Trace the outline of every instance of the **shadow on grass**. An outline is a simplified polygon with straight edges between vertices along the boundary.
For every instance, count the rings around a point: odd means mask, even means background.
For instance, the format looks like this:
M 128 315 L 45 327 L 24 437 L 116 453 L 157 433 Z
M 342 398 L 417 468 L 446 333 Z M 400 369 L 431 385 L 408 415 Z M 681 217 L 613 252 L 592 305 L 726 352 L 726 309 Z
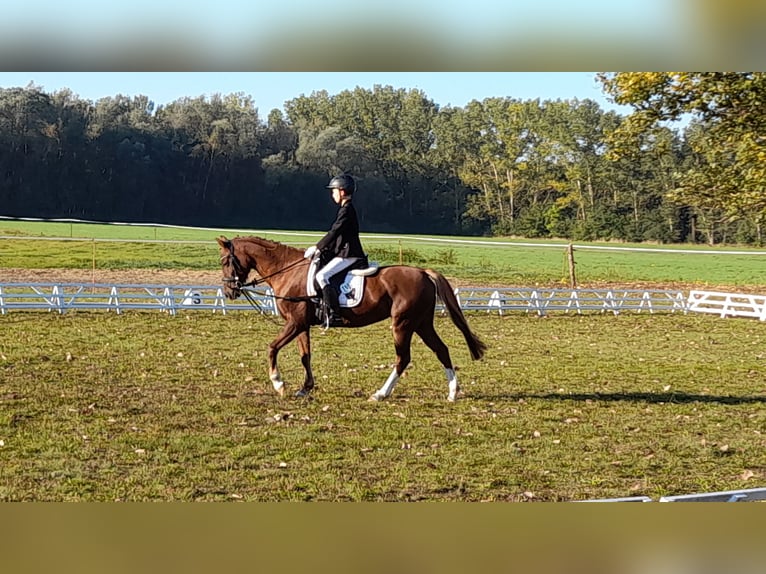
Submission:
M 492 401 L 502 400 L 507 401 L 532 400 L 537 399 L 542 400 L 612 402 L 640 402 L 656 404 L 669 403 L 677 404 L 698 403 L 715 403 L 733 405 L 766 403 L 766 396 L 730 396 L 706 395 L 679 393 L 632 393 L 521 393 L 490 395 L 472 395 L 473 398 Z

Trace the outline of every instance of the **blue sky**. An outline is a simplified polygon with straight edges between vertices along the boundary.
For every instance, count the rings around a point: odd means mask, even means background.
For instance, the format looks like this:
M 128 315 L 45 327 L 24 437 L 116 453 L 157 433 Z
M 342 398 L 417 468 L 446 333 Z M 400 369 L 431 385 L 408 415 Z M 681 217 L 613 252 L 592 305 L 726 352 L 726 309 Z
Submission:
M 263 118 L 274 108 L 282 108 L 285 101 L 320 90 L 326 90 L 332 95 L 357 86 L 371 90 L 376 84 L 408 89 L 419 88 L 432 100 L 441 106 L 449 105 L 462 107 L 472 100 L 482 100 L 489 97 L 510 97 L 523 100 L 533 99 L 550 100 L 593 99 L 605 110 L 614 110 L 622 114 L 629 114 L 630 108 L 613 105 L 603 93 L 594 73 L 586 72 L 273 72 L 0 72 L 0 88 L 24 87 L 33 82 L 49 94 L 67 87 L 84 99 L 95 101 L 99 98 L 121 94 L 128 96 L 144 95 L 157 104 L 166 104 L 183 97 L 209 96 L 216 93 L 225 94 L 241 92 L 252 96 Z
M 437 70 L 450 71 L 533 70 L 761 69 L 764 8 L 750 8 L 764 4 L 744 0 L 733 7 L 723 0 L 489 0 L 385 0 L 264 1 L 228 0 L 104 2 L 100 0 L 26 0 L 5 3 L 0 21 L 0 69 L 77 70 L 357 70 Z
M 678 29 L 677 7 L 683 0 L 507 0 L 477 0 L 465 1 L 421 0 L 415 3 L 408 0 L 370 0 L 363 2 L 348 0 L 282 0 L 274 2 L 255 2 L 251 0 L 219 0 L 215 2 L 170 0 L 132 0 L 126 3 L 97 0 L 28 0 L 5 3 L 0 30 L 13 34 L 22 29 L 33 31 L 42 29 L 73 40 L 85 40 L 90 36 L 108 36 L 134 26 L 147 30 L 159 25 L 185 30 L 196 35 L 201 41 L 225 50 L 235 49 L 268 29 L 322 23 L 316 30 L 318 36 L 334 24 L 341 29 L 348 23 L 395 27 L 396 23 L 411 22 L 445 32 L 458 41 L 476 41 L 488 35 L 522 33 L 530 27 L 543 31 L 569 28 L 586 37 L 618 26 L 620 36 L 657 37 Z

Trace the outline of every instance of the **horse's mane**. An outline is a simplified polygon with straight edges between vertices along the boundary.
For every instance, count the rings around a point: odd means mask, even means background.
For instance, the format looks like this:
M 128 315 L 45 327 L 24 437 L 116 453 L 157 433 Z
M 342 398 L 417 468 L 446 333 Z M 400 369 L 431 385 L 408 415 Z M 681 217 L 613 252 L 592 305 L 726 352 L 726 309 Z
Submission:
M 261 248 L 275 251 L 275 255 L 278 255 L 282 257 L 294 256 L 296 252 L 301 252 L 301 250 L 295 247 L 290 246 L 280 242 L 256 236 L 236 236 L 234 240 L 244 241 L 254 243 L 261 247 Z

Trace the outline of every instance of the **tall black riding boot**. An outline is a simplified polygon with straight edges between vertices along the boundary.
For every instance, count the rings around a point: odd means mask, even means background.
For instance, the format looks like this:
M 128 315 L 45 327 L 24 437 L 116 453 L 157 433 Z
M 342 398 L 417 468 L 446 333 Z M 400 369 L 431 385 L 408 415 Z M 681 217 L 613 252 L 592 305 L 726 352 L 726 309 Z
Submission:
M 335 326 L 339 326 L 344 323 L 340 314 L 339 295 L 335 288 L 328 284 L 322 291 L 326 317 L 325 325 L 328 327 Z

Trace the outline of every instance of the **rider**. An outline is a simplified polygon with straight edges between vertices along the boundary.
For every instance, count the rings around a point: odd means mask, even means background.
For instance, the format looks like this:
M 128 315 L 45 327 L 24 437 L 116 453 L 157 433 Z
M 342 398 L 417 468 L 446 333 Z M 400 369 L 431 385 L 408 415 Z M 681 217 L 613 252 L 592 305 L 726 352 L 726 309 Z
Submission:
M 330 277 L 346 269 L 360 259 L 366 257 L 359 236 L 359 227 L 357 214 L 352 202 L 353 195 L 356 190 L 356 183 L 351 175 L 343 174 L 332 178 L 326 187 L 331 190 L 333 200 L 339 207 L 333 225 L 323 238 L 314 246 L 309 247 L 303 256 L 310 259 L 317 252 L 323 252 L 324 258 L 329 260 L 316 274 L 316 280 L 322 292 L 322 296 L 327 314 L 327 326 L 337 326 L 342 324 L 339 302 L 339 293 L 330 283 Z

